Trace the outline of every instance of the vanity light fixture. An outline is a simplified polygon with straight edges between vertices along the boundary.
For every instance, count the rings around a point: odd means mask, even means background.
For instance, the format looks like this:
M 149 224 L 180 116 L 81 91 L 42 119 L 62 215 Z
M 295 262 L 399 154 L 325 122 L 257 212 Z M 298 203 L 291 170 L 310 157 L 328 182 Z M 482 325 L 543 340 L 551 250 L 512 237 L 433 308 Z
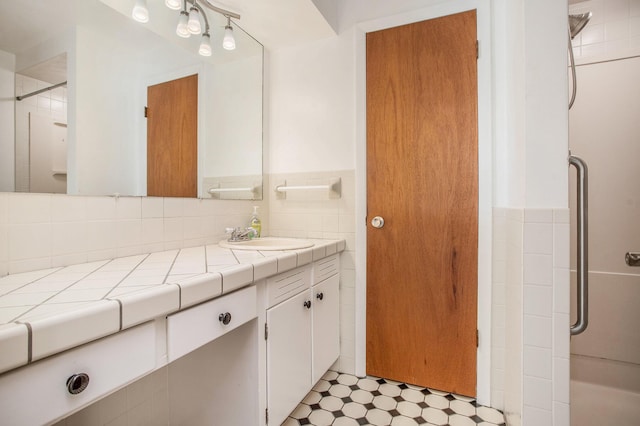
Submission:
M 223 41 L 223 48 L 227 50 L 234 50 L 236 47 L 235 39 L 233 33 L 233 29 L 231 25 L 231 21 L 229 16 L 227 16 L 227 24 L 225 27 L 225 29 Z
M 189 32 L 194 35 L 198 35 L 202 33 L 202 29 L 200 19 L 200 14 L 195 2 L 194 1 L 194 5 L 190 8 L 187 26 Z
M 227 19 L 227 23 L 225 27 L 222 47 L 227 50 L 235 50 L 236 44 L 231 23 L 231 18 L 240 20 L 240 15 L 218 7 L 211 4 L 209 0 L 165 0 L 165 5 L 170 9 L 180 11 L 178 22 L 176 29 L 176 34 L 181 37 L 188 38 L 192 35 L 197 35 L 202 34 L 199 50 L 199 54 L 203 56 L 212 56 L 212 50 L 209 21 L 204 9 L 199 5 L 201 4 L 211 10 L 222 15 Z M 135 4 L 132 12 L 132 16 L 136 21 L 144 23 L 149 21 L 149 13 L 147 7 L 146 0 L 135 0 Z
M 165 5 L 169 8 L 173 10 L 180 10 L 182 6 L 182 0 L 165 0 Z
M 212 50 L 210 36 L 208 32 L 205 32 L 202 36 L 201 44 L 200 45 L 199 50 L 199 54 L 203 56 L 211 56 L 212 54 Z
M 188 28 L 189 14 L 185 11 L 181 11 L 180 14 L 176 30 L 176 34 L 183 38 L 188 38 L 192 35 Z
M 136 0 L 134 7 L 132 11 L 132 18 L 138 22 L 143 23 L 147 23 L 149 20 L 149 14 L 147 6 L 146 0 Z

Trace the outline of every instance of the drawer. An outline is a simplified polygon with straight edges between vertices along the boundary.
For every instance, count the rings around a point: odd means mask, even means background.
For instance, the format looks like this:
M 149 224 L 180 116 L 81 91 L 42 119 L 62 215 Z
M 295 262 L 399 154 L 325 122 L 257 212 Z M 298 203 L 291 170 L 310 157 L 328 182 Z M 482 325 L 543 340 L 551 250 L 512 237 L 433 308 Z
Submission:
M 65 416 L 155 369 L 156 361 L 156 348 L 155 329 L 153 323 L 147 323 L 136 327 L 42 360 L 0 376 L 0 411 L 3 423 L 11 426 L 45 424 Z M 87 374 L 89 381 L 85 390 L 77 394 L 71 394 L 67 389 L 67 380 L 72 376 L 81 373 Z
M 334 254 L 334 255 L 324 258 L 314 262 L 313 267 L 313 283 L 317 284 L 326 279 L 338 273 L 339 273 L 340 267 L 339 254 Z
M 243 324 L 257 317 L 256 300 L 256 286 L 251 286 L 169 316 L 167 320 L 167 344 L 168 358 L 170 362 L 210 342 Z M 229 322 L 225 325 L 220 317 L 226 313 L 230 314 Z
M 299 268 L 294 269 L 267 279 L 267 293 L 268 307 L 273 306 L 297 294 L 306 289 L 309 289 L 311 285 L 311 265 L 307 265 Z

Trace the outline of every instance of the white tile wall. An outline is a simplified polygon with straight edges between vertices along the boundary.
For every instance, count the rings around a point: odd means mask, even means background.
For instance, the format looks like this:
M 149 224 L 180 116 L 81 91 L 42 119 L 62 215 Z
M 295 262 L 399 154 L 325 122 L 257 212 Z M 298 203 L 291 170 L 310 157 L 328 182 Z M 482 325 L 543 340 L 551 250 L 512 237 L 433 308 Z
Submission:
M 503 405 L 508 424 L 568 426 L 569 370 L 569 219 L 568 210 L 532 209 L 507 209 L 495 208 L 494 213 L 493 305 L 492 380 L 492 406 L 499 407 Z
M 60 87 L 25 99 L 16 103 L 16 143 L 15 147 L 16 175 L 16 191 L 25 192 L 29 191 L 29 126 L 28 114 L 37 112 L 42 115 L 49 115 L 55 120 L 67 123 L 67 87 Z M 17 96 L 29 93 L 42 88 L 50 87 L 52 84 L 19 74 L 15 74 L 15 88 Z
M 224 238 L 224 226 L 248 226 L 254 204 L 265 206 L 266 202 L 205 200 L 198 199 L 126 197 L 90 197 L 53 194 L 0 193 L 0 276 L 33 270 L 145 253 L 212 243 Z M 262 227 L 268 232 L 267 220 Z
M 569 5 L 569 13 L 574 14 L 592 12 L 592 18 L 582 32 L 575 37 L 572 43 L 577 64 L 628 57 L 640 54 L 640 0 L 590 0 Z

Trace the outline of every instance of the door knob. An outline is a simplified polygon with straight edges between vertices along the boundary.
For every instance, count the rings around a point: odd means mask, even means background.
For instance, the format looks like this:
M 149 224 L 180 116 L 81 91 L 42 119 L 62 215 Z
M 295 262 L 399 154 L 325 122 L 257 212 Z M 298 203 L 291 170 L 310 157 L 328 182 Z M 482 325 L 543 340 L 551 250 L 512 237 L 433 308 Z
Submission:
M 384 219 L 378 215 L 371 220 L 371 225 L 375 228 L 382 228 L 384 225 Z

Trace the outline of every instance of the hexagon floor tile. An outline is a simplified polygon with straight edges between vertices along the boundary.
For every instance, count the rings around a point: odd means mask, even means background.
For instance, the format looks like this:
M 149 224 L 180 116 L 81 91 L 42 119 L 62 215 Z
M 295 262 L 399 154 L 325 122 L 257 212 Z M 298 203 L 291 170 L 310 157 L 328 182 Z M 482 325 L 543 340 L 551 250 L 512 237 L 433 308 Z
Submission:
M 352 375 L 328 371 L 314 388 L 298 406 L 283 424 L 287 426 L 304 425 L 380 425 L 384 426 L 401 425 L 466 425 L 505 426 L 504 416 L 500 411 L 486 407 L 478 406 L 475 400 L 471 398 L 369 376 L 361 379 Z

